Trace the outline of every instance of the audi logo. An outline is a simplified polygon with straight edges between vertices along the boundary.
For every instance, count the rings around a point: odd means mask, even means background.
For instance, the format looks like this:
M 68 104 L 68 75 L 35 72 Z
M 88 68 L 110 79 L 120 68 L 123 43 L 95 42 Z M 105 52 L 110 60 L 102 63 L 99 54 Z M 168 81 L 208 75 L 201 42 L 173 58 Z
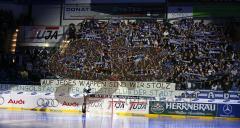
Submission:
M 59 104 L 59 102 L 55 99 L 39 98 L 37 101 L 38 108 L 39 107 L 57 107 Z
M 0 97 L 0 104 L 1 106 L 4 102 L 4 99 L 1 95 Z

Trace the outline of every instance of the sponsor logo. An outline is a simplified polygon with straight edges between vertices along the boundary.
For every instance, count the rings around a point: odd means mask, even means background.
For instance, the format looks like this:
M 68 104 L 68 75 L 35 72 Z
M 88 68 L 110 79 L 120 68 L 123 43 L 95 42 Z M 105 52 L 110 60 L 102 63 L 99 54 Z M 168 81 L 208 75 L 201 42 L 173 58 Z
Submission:
M 46 27 L 30 27 L 29 30 L 26 30 L 25 35 L 26 40 L 29 40 L 30 38 L 30 42 L 32 38 L 32 42 L 34 42 L 39 43 L 44 41 L 42 40 L 47 40 L 52 41 L 57 40 L 59 37 L 59 31 L 60 33 L 62 29 L 60 27 L 56 26 L 50 26 Z
M 0 97 L 0 105 L 4 104 L 4 98 L 2 97 Z
M 129 110 L 146 110 L 147 106 L 147 102 L 130 102 L 130 106 Z
M 47 30 L 41 31 L 40 29 L 37 33 L 37 34 L 36 38 L 39 39 L 46 39 L 44 40 L 52 39 L 56 39 L 57 41 L 58 35 L 58 30 Z
M 59 102 L 55 99 L 39 98 L 37 101 L 37 105 L 40 107 L 57 107 L 59 104 Z
M 171 103 L 166 103 L 166 109 L 175 110 L 179 110 L 190 111 L 188 110 L 193 111 L 215 111 L 216 109 L 216 105 L 214 104 L 208 104 L 192 103 L 173 103 L 169 102 Z
M 8 102 L 8 104 L 25 104 L 25 101 L 21 99 L 20 100 L 16 100 L 10 99 Z
M 232 106 L 228 104 L 226 104 L 225 106 L 224 104 L 223 111 L 224 113 L 228 115 L 232 113 Z
M 95 100 L 91 100 L 87 102 L 87 104 L 86 108 L 87 112 L 98 110 L 102 110 L 106 108 L 103 107 L 103 103 L 104 102 Z
M 64 9 L 68 12 L 86 12 L 90 11 L 90 8 L 86 7 L 68 7 Z
M 109 104 L 108 109 L 111 109 L 112 107 L 116 109 L 124 109 L 125 105 L 125 102 L 123 101 L 109 101 Z
M 89 102 L 88 102 L 87 106 L 93 108 L 103 108 L 103 102 L 95 101 L 91 101 Z
M 162 113 L 166 110 L 165 109 L 163 105 L 160 104 L 162 103 L 156 103 L 150 108 L 153 113 Z
M 72 102 L 68 102 L 64 101 L 62 105 L 63 106 L 75 107 L 79 106 L 79 104 L 75 102 L 70 103 Z

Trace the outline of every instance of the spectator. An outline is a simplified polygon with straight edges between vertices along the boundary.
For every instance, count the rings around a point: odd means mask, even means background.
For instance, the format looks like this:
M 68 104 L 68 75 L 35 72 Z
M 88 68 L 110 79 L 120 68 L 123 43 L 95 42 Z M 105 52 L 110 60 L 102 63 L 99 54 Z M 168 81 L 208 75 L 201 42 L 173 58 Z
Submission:
M 128 23 L 117 21 L 102 22 L 94 20 L 82 22 L 76 26 L 71 24 L 69 30 L 69 35 L 70 43 L 58 50 L 54 51 L 43 49 L 35 49 L 35 51 L 28 51 L 28 56 L 31 58 L 29 62 L 33 70 L 28 70 L 29 74 L 40 73 L 38 79 L 50 77 L 53 73 L 53 77 L 95 80 L 112 80 L 114 75 L 114 80 L 133 81 L 163 81 L 176 83 L 178 89 L 209 89 L 218 90 L 222 89 L 226 91 L 230 90 L 233 84 L 237 86 L 236 81 L 239 81 L 240 75 L 240 63 L 238 53 L 232 50 L 231 44 L 231 40 L 226 34 L 224 25 L 210 24 L 205 24 L 202 22 L 197 22 L 192 19 L 186 19 L 168 23 L 144 20 L 140 22 Z

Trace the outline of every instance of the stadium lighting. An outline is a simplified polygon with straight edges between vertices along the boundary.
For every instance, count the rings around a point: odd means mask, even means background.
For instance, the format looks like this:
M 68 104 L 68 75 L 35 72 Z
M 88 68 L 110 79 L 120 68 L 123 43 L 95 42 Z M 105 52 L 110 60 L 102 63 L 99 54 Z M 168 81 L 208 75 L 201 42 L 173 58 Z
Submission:
M 44 47 L 45 45 L 45 47 L 49 47 L 49 43 L 45 43 Z
M 151 13 L 149 12 L 148 11 L 147 16 L 151 16 Z
M 15 53 L 15 49 L 12 49 L 11 52 L 14 53 Z

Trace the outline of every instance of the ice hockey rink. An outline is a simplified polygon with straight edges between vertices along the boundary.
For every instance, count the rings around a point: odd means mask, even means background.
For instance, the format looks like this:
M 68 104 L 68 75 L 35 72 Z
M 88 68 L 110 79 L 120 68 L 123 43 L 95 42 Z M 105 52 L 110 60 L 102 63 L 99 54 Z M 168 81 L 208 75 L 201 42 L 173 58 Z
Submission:
M 240 128 L 240 120 L 228 120 L 219 118 L 219 119 L 208 118 L 200 119 L 195 119 L 188 117 L 163 117 L 153 118 L 136 116 L 102 115 L 89 114 L 85 115 L 79 114 L 57 113 L 52 113 L 29 111 L 18 111 L 0 110 L 0 128 L 17 128 L 15 127 L 22 128 Z

